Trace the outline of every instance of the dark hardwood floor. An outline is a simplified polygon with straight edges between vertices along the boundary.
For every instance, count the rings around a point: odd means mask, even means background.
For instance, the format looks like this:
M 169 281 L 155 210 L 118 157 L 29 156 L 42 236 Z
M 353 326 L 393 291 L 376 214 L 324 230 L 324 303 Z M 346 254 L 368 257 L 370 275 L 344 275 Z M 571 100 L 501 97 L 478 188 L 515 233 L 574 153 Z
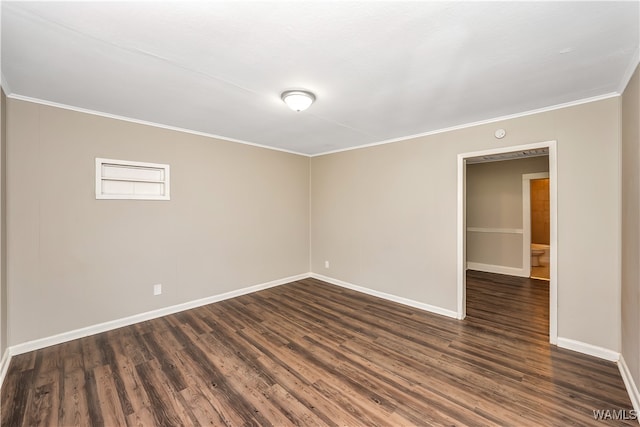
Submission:
M 548 345 L 548 282 L 483 273 L 468 272 L 468 318 L 462 321 L 442 317 L 314 280 L 308 279 L 13 357 L 1 394 L 1 420 L 3 426 L 140 425 L 150 426 L 245 425 L 419 426 L 433 425 L 502 426 L 637 425 L 637 421 L 595 421 L 593 410 L 632 410 L 631 404 L 615 364 Z

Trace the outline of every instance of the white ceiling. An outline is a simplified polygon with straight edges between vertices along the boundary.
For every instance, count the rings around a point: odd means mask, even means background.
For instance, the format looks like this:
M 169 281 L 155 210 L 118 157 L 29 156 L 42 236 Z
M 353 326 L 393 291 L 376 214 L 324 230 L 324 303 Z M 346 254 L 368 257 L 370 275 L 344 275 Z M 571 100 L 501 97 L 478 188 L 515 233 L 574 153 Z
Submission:
M 2 84 L 9 96 L 30 98 L 307 154 L 314 154 L 395 139 L 575 101 L 619 92 L 638 61 L 640 2 L 321 2 L 238 2 L 2 2 Z M 316 93 L 317 102 L 301 114 L 289 110 L 280 99 L 281 91 L 300 87 Z

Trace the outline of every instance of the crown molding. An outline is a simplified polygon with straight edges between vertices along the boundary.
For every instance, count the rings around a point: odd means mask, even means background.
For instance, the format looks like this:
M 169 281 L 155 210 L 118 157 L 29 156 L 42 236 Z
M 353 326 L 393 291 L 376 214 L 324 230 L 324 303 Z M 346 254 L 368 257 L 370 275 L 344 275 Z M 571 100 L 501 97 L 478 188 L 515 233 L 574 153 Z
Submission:
M 629 64 L 625 72 L 618 88 L 618 93 L 622 94 L 626 88 L 640 62 L 640 46 L 635 51 Z
M 173 126 L 142 120 L 127 117 L 69 105 L 40 99 L 12 93 L 13 94 L 7 94 L 7 98 L 34 103 L 46 106 L 54 107 L 77 112 L 118 120 L 169 130 L 226 141 L 274 151 L 284 152 L 286 153 L 307 157 L 310 155 L 307 154 L 285 149 L 259 144 L 209 133 L 191 130 L 184 128 Z
M 426 132 L 402 137 L 385 140 L 378 142 L 341 149 L 310 155 L 310 157 L 315 157 L 366 148 L 398 142 L 407 141 L 412 139 L 434 135 L 474 127 L 532 115 L 556 110 L 599 101 L 619 96 L 621 94 L 617 92 L 611 92 L 605 94 L 564 103 L 527 111 L 464 124 L 454 126 Z
M 621 92 L 613 92 L 597 96 L 527 111 L 459 125 L 407 136 L 400 137 L 362 145 L 313 154 L 304 153 L 245 141 L 208 133 L 126 117 L 68 105 L 12 93 L 2 74 L 2 85 L 8 98 L 18 100 L 94 115 L 144 125 L 206 137 L 276 151 L 312 158 L 332 154 L 406 141 L 413 139 L 489 124 L 546 112 L 567 108 L 620 96 Z M 626 84 L 636 69 L 629 66 L 630 71 Z M 637 54 L 633 62 L 637 65 Z

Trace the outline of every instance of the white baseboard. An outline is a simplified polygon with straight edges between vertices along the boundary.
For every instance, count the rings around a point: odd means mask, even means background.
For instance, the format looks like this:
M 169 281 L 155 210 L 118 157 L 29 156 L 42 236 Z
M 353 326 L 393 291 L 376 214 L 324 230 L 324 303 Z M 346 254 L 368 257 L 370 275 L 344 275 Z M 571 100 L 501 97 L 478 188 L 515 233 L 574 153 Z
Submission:
M 485 264 L 481 263 L 471 262 L 467 262 L 467 269 L 480 271 L 485 272 L 493 273 L 502 274 L 521 277 L 528 277 L 524 269 L 505 266 Z
M 0 360 L 0 390 L 4 382 L 4 379 L 8 371 L 9 365 L 10 365 L 11 357 L 10 349 L 8 348 L 7 348 L 2 356 Z
M 605 360 L 617 362 L 620 358 L 620 353 L 612 350 L 586 343 L 566 338 L 558 337 L 557 346 L 563 348 L 575 351 L 592 356 L 600 358 Z
M 457 312 L 439 307 L 419 302 L 413 300 L 374 290 L 329 277 L 314 273 L 311 273 L 311 277 L 339 286 L 359 292 L 377 297 L 399 303 L 408 306 L 416 308 L 433 313 L 457 319 Z
M 636 384 L 622 355 L 621 354 L 618 362 L 618 366 L 623 380 L 631 401 L 634 409 L 636 413 L 640 413 L 640 393 Z
M 247 294 L 277 286 L 310 277 L 310 273 L 305 273 L 272 281 L 192 301 L 167 307 L 86 327 L 48 337 L 22 343 L 10 347 L 9 350 L 11 356 L 39 349 L 95 334 L 134 324 L 198 307 Z
M 2 386 L 12 356 L 81 338 L 91 335 L 111 330 L 183 311 L 281 285 L 310 277 L 352 290 L 451 318 L 457 318 L 457 312 L 417 301 L 370 289 L 326 276 L 314 273 L 305 273 L 288 277 L 196 300 L 106 322 L 15 345 L 6 349 L 0 360 L 0 387 Z M 619 368 L 635 409 L 640 411 L 640 395 L 623 359 L 618 352 L 589 344 L 565 338 L 558 337 L 558 346 L 603 359 L 618 362 Z

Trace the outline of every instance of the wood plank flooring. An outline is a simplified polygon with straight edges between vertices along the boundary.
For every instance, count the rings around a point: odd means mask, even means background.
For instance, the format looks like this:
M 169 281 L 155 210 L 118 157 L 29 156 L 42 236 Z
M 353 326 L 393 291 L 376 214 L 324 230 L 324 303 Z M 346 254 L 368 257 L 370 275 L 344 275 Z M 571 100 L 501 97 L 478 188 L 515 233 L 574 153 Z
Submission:
M 636 421 L 596 421 L 592 410 L 632 410 L 617 365 L 548 345 L 548 282 L 469 271 L 467 284 L 468 318 L 460 322 L 313 280 L 308 279 L 13 357 L 1 394 L 1 421 L 3 426 L 171 426 L 236 425 L 423 426 L 430 425 L 499 426 L 637 425 Z

